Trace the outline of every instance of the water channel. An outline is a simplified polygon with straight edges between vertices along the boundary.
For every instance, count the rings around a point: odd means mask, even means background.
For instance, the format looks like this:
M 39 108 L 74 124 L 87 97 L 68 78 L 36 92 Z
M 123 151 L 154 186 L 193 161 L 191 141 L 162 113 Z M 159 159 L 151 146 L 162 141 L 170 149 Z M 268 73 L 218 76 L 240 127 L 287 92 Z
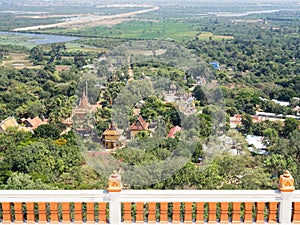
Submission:
M 18 36 L 16 35 L 22 36 L 26 38 L 28 38 L 27 42 L 32 42 L 38 45 L 43 44 L 49 44 L 63 42 L 68 42 L 76 40 L 81 38 L 82 37 L 69 36 L 55 35 L 43 34 L 31 33 L 13 32 L 6 32 L 0 31 L 0 35 L 13 35 Z

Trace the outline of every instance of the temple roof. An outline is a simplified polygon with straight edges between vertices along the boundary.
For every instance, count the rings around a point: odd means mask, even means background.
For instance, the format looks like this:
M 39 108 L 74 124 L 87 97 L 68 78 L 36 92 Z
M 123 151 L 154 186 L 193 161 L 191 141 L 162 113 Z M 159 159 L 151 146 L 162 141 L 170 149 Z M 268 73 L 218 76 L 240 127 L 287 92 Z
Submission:
M 34 119 L 28 118 L 27 119 L 23 118 L 20 120 L 24 123 L 28 122 L 26 123 L 31 127 L 32 127 L 33 130 L 37 128 L 39 126 L 44 124 L 48 124 L 47 120 L 41 120 L 37 115 L 36 117 L 32 118 Z
M 119 129 L 112 123 L 111 125 L 110 123 L 110 127 L 103 132 L 103 135 L 108 135 L 117 136 L 121 135 L 122 131 Z
M 140 130 L 138 131 L 146 130 L 148 129 L 148 125 L 150 125 L 141 117 L 143 116 L 139 116 L 137 120 L 130 126 L 130 130 Z

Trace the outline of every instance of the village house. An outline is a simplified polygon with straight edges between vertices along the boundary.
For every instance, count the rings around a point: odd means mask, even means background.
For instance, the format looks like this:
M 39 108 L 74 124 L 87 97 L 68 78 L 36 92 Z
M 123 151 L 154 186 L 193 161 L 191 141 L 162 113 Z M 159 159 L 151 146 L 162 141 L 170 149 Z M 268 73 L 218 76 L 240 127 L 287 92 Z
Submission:
M 0 130 L 1 132 L 5 132 L 6 130 L 7 129 L 11 127 L 19 127 L 19 125 L 16 120 L 15 117 L 8 117 L 7 119 L 3 120 L 0 124 Z
M 143 116 L 139 116 L 137 120 L 130 126 L 130 139 L 133 139 L 138 132 L 143 131 L 147 131 L 148 129 L 149 124 L 141 117 Z
M 24 127 L 30 128 L 28 129 L 34 130 L 41 125 L 45 124 L 49 124 L 48 123 L 46 119 L 42 120 L 37 116 L 36 117 L 32 118 L 34 119 L 28 118 L 27 119 L 23 118 L 19 121 L 26 126 Z
M 262 136 L 251 135 L 247 135 L 245 139 L 249 146 L 248 149 L 252 152 L 256 153 L 257 154 L 267 154 L 267 150 L 266 152 L 267 147 L 264 143 L 264 137 Z
M 21 126 L 20 126 L 15 118 L 15 117 L 11 116 L 13 117 L 9 117 L 4 120 L 0 123 L 0 132 L 4 132 L 9 128 L 14 128 L 12 127 L 19 129 L 17 130 L 27 131 L 31 131 L 31 129 Z
M 274 113 L 261 112 L 257 112 L 256 115 L 251 115 L 252 121 L 255 123 L 259 123 L 267 120 L 272 121 L 279 121 L 284 122 L 283 115 L 277 115 Z M 237 114 L 232 117 L 230 117 L 230 127 L 234 129 L 235 128 L 238 126 L 242 125 L 242 115 L 238 114 Z M 299 119 L 298 117 L 290 115 L 286 115 L 287 118 L 290 117 L 297 119 Z
M 182 130 L 180 126 L 175 126 L 171 128 L 169 134 L 168 132 L 167 137 L 171 138 L 175 138 L 175 134 L 181 131 Z

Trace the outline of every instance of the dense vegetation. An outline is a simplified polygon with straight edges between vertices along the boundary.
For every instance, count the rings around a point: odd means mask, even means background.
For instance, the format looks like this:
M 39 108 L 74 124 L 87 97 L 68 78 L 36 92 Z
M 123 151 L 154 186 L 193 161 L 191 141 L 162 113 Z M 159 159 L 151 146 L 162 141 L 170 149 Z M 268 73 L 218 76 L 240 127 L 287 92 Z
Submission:
M 195 99 L 192 106 L 197 112 L 193 115 L 185 115 L 178 109 L 178 105 L 166 102 L 159 92 L 143 99 L 145 103 L 140 110 L 143 117 L 147 122 L 161 125 L 153 137 L 147 132 L 140 132 L 136 137 L 136 142 L 143 143 L 138 145 L 134 142 L 116 152 L 112 157 L 122 162 L 119 167 L 147 165 L 165 160 L 172 155 L 181 156 L 190 155 L 189 160 L 173 175 L 153 184 L 133 185 L 127 188 L 188 189 L 258 189 L 277 188 L 278 177 L 286 168 L 291 171 L 296 181 L 296 187 L 300 189 L 300 144 L 299 121 L 293 118 L 285 118 L 286 115 L 296 115 L 294 108 L 300 105 L 300 85 L 299 18 L 283 11 L 270 14 L 248 16 L 239 21 L 229 18 L 220 19 L 212 15 L 200 18 L 185 17 L 185 21 L 137 22 L 121 24 L 111 29 L 100 27 L 93 29 L 88 28 L 75 31 L 52 31 L 94 37 L 76 41 L 81 44 L 103 48 L 113 48 L 131 39 L 150 39 L 157 38 L 183 40 L 180 44 L 191 50 L 205 61 L 208 68 L 210 62 L 219 62 L 220 68 L 216 69 L 210 68 L 210 72 L 200 71 L 186 71 L 182 68 L 163 62 L 131 63 L 135 80 L 164 78 L 176 83 L 184 92 L 192 95 Z M 91 119 L 96 123 L 95 129 L 98 137 L 108 128 L 115 110 L 112 106 L 120 93 L 127 89 L 131 90 L 136 98 L 140 97 L 138 87 L 145 84 L 134 81 L 130 85 L 127 65 L 114 73 L 109 73 L 103 81 L 104 68 L 109 65 L 104 64 L 91 74 L 83 66 L 92 63 L 94 58 L 100 58 L 104 52 L 69 52 L 64 43 L 49 45 L 39 45 L 29 49 L 7 45 L 0 47 L 0 61 L 9 60 L 9 53 L 25 53 L 35 67 L 19 69 L 4 66 L 0 67 L 0 121 L 12 115 L 17 119 L 32 117 L 48 118 L 50 125 L 42 125 L 33 134 L 12 129 L 0 134 L 0 187 L 6 189 L 57 189 L 105 188 L 107 177 L 98 174 L 89 167 L 82 156 L 73 130 L 67 134 L 59 135 L 67 126 L 61 122 L 71 116 L 74 105 L 79 103 L 76 90 L 82 90 L 86 79 L 93 88 L 100 81 L 107 85 L 98 95 L 90 94 L 91 103 L 100 102 L 103 107 L 94 114 L 87 116 L 86 120 Z M 244 137 L 249 134 L 264 136 L 264 143 L 267 147 L 265 154 L 254 153 L 249 151 Z M 258 123 L 253 122 L 250 115 L 255 115 L 257 111 L 281 114 L 286 121 L 265 121 Z M 220 88 L 214 91 L 214 97 L 207 98 L 207 92 L 197 79 L 198 72 L 210 82 L 219 84 Z M 234 130 L 229 128 L 229 117 L 236 114 L 242 114 L 242 124 Z M 187 128 L 174 138 L 165 138 L 171 127 L 178 125 Z M 127 118 L 132 124 L 137 118 L 132 112 L 132 108 L 126 108 Z M 222 110 L 211 102 L 219 96 L 222 100 Z M 189 25 L 182 28 L 182 37 L 173 31 L 188 21 Z M 271 99 L 291 102 L 289 106 L 282 106 Z M 68 70 L 58 71 L 57 65 L 70 66 Z M 170 30 L 163 34 L 164 26 L 168 26 Z M 131 33 L 124 32 L 124 26 L 127 30 L 131 27 Z M 184 139 L 194 143 L 185 142 L 178 144 Z M 228 144 L 224 135 L 231 139 Z M 178 52 L 168 52 L 171 56 Z M 175 16 L 170 13 L 166 17 Z M 155 169 L 163 170 L 162 166 Z

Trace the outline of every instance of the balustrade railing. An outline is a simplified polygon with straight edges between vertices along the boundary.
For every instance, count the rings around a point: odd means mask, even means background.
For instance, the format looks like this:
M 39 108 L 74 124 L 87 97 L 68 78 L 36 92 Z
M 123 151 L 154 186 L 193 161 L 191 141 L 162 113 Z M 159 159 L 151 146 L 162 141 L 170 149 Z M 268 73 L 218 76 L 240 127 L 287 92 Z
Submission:
M 300 224 L 300 191 L 294 191 L 290 178 L 288 182 L 285 178 L 280 184 L 279 190 L 158 190 L 121 190 L 119 185 L 110 181 L 111 186 L 106 190 L 80 190 L 76 191 L 66 190 L 0 190 L 0 223 L 5 224 L 32 224 L 36 223 L 43 224 L 47 223 L 56 224 L 60 223 L 67 224 L 73 223 L 78 224 L 84 223 L 91 224 L 159 224 L 206 224 L 287 224 Z

